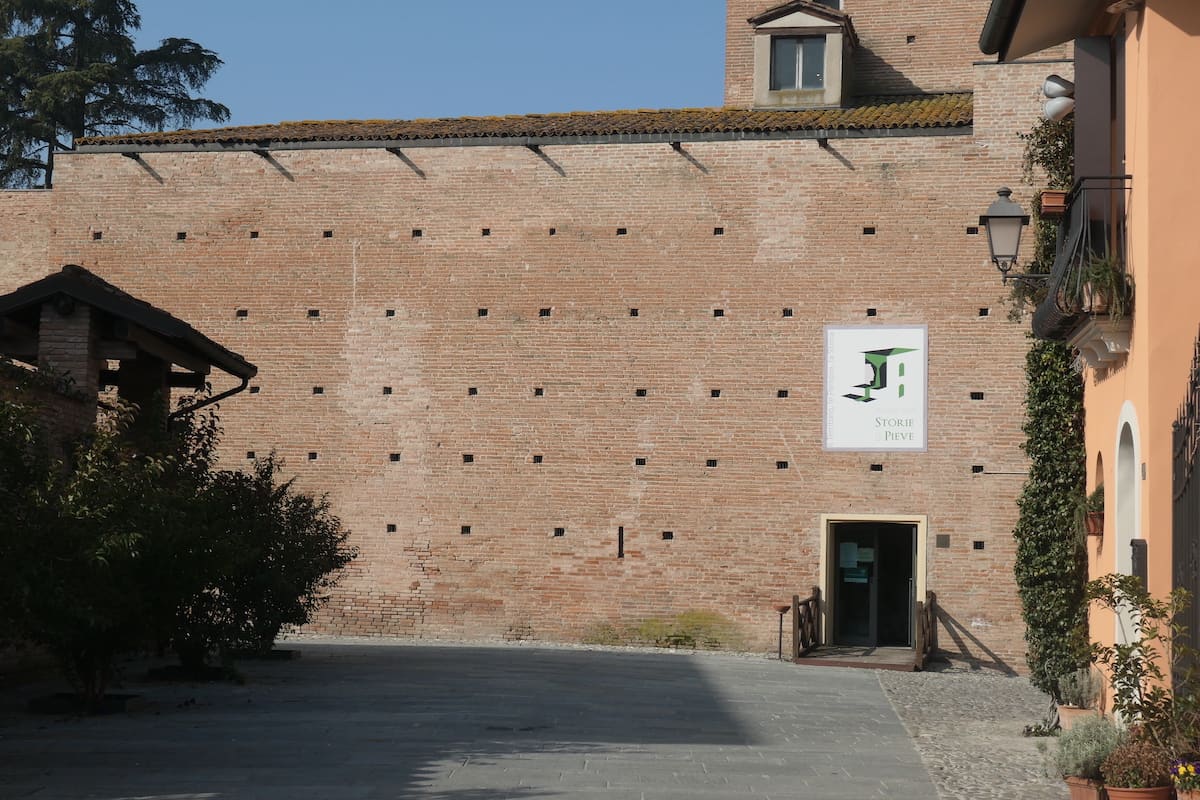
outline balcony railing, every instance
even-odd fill
[[[1127,251],[1126,215],[1131,187],[1131,176],[1081,177],[1067,198],[1067,211],[1060,223],[1054,262],[1047,285],[1047,294],[1035,310],[1032,322],[1033,333],[1039,338],[1075,342],[1082,330],[1102,319],[1109,323],[1109,328],[1121,327],[1127,331],[1128,320],[1120,324],[1132,311],[1132,284],[1126,275]],[[1080,345],[1081,353],[1091,366],[1110,361],[1111,352],[1092,352]]]

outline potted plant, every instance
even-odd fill
[[[1187,592],[1181,589],[1173,590],[1165,601],[1153,598],[1145,589],[1140,578],[1132,575],[1111,574],[1088,582],[1084,596],[1124,619],[1139,621],[1134,628],[1134,640],[1107,645],[1092,644],[1092,660],[1108,674],[1112,710],[1125,720],[1137,722],[1141,738],[1150,740],[1161,750],[1182,753],[1200,718],[1194,703],[1195,691],[1172,693],[1167,669],[1173,665],[1168,659],[1183,659],[1190,650],[1183,641],[1175,641],[1178,630],[1175,620],[1187,605]]]
[[[1084,509],[1084,519],[1086,534],[1094,536],[1102,536],[1104,527],[1104,488],[1101,484],[1087,497]]]
[[[1141,732],[1131,732],[1130,736],[1115,748],[1102,763],[1101,770],[1105,789],[1109,800],[1170,800],[1173,789],[1171,775],[1171,760],[1166,751]]]
[[[1078,299],[1080,309],[1095,314],[1107,314],[1113,322],[1119,321],[1130,310],[1133,291],[1132,281],[1126,273],[1121,259],[1114,254],[1092,255],[1083,269],[1080,278],[1080,293]]]
[[[1100,680],[1091,668],[1083,668],[1062,676],[1057,681],[1060,699],[1058,710],[1060,726],[1064,731],[1071,730],[1080,719],[1086,716],[1095,716],[1099,713],[1095,706],[1100,693]]]
[[[1052,775],[1062,778],[1066,783],[1070,792],[1071,800],[1098,800],[1102,799],[1101,766],[1122,741],[1122,733],[1109,718],[1094,716],[1081,720],[1069,730],[1065,730],[1059,737],[1054,752],[1047,757],[1047,771]]]
[[[1178,800],[1200,800],[1200,775],[1196,769],[1200,766],[1200,762],[1191,757],[1174,760],[1171,765],[1171,775]]]

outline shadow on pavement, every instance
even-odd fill
[[[617,753],[623,758],[668,759],[694,745],[753,745],[751,738],[698,667],[698,659],[671,655],[502,647],[305,644],[299,661],[246,665],[246,686],[132,686],[159,697],[157,710],[120,718],[45,721],[4,717],[17,726],[0,740],[0,770],[33,796],[72,798],[208,798],[212,800],[251,798],[433,797],[442,800],[481,800],[498,797],[533,798],[549,795],[534,787],[570,779],[572,763],[583,773],[588,761]],[[23,747],[12,738],[33,737]]]

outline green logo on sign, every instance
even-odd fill
[[[870,382],[856,385],[858,389],[863,390],[861,394],[849,393],[842,396],[858,402],[867,403],[872,402],[879,398],[871,396],[873,391],[878,392],[887,388],[889,383],[889,359],[895,356],[917,351],[913,348],[889,348],[877,350],[864,351],[865,361],[872,369],[872,378]],[[896,386],[897,397],[902,398],[905,393],[905,386],[902,380],[905,375],[905,363],[903,359],[896,359],[891,362],[895,366],[896,378],[901,380]]]

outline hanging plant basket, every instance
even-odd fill
[[[1088,512],[1085,517],[1085,527],[1087,535],[1092,536],[1103,536],[1104,528],[1104,512]]]

